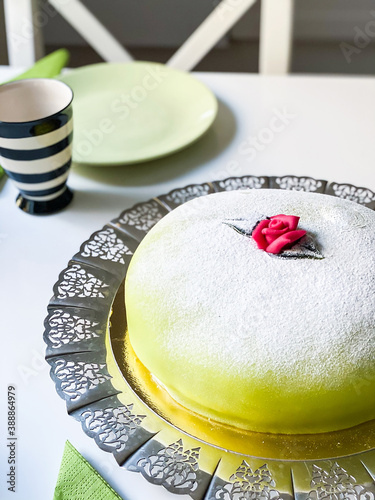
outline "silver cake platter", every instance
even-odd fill
[[[197,500],[279,500],[375,500],[375,423],[371,422],[346,431],[308,436],[282,436],[252,433],[225,428],[191,413],[170,400],[142,376],[142,368],[137,365],[131,366],[132,356],[126,341],[126,316],[122,286],[131,257],[145,235],[166,214],[186,201],[212,193],[240,189],[284,189],[317,192],[349,199],[375,210],[375,194],[370,189],[305,177],[288,176],[278,177],[257,177],[250,175],[188,186],[138,204],[122,213],[91,236],[69,262],[54,287],[45,324],[46,359],[51,367],[50,373],[59,395],[65,400],[68,413],[80,422],[85,433],[92,438],[102,450],[113,454],[118,464],[128,470],[140,473],[150,482],[162,486],[174,494],[187,494]]]

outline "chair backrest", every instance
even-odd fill
[[[48,13],[45,8],[41,11],[39,0],[4,0],[9,65],[24,66],[30,65],[42,55],[42,28]],[[261,73],[276,74],[288,73],[291,57],[292,25],[293,15],[293,0],[261,0],[261,19],[259,68]],[[177,51],[167,63],[171,67],[187,71],[192,70],[200,61],[251,7],[255,4],[257,0],[222,0],[211,13]],[[127,62],[132,60],[130,53],[121,45],[80,0],[49,0],[49,4],[62,15],[106,62]]]
[[[8,56],[8,61],[11,66],[28,66],[32,64],[43,55],[43,43],[41,35],[41,30],[39,26],[39,0],[3,0]]]

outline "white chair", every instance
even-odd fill
[[[43,46],[41,33],[43,25],[48,21],[48,4],[44,4],[42,10],[40,0],[4,0],[9,65],[17,66],[29,66],[42,55]],[[259,69],[262,74],[286,74],[290,66],[293,13],[293,0],[261,0],[261,16]],[[255,4],[257,0],[222,0],[212,12],[177,51],[167,63],[171,67],[187,71],[192,70],[199,62],[250,8]],[[106,62],[124,62],[131,61],[132,57],[89,10],[78,0],[49,0],[49,5],[58,11],[97,52]]]

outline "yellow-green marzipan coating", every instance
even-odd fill
[[[259,190],[215,194],[189,202],[170,213],[149,232],[136,251],[127,273],[125,296],[130,341],[139,359],[179,403],[191,410],[224,423],[260,432],[283,433],[315,433],[343,429],[375,418],[375,214],[368,209],[348,201],[322,195],[274,190]],[[258,249],[254,241],[230,228],[224,221],[239,219],[251,229],[259,219],[281,213],[301,216],[299,227],[315,237],[324,259],[281,259]]]

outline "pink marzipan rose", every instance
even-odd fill
[[[290,246],[305,235],[307,231],[301,230],[297,230],[298,223],[300,218],[296,216],[290,215],[279,214],[266,219],[259,222],[252,233],[252,237],[257,244],[258,248],[266,251],[267,253],[278,254],[285,248]]]

